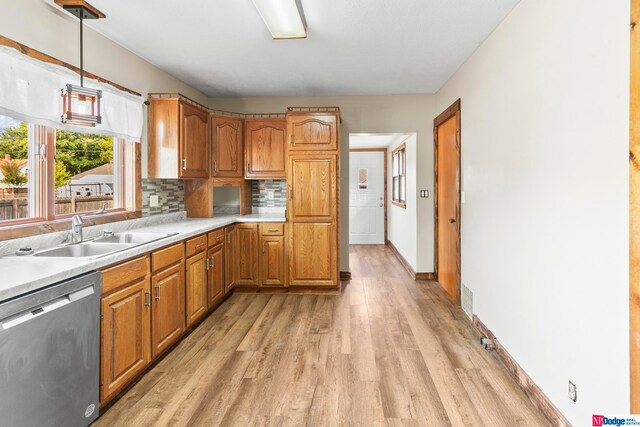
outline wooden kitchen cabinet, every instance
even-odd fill
[[[219,244],[209,248],[207,253],[208,265],[208,308],[210,308],[217,304],[225,295],[225,282],[224,280],[225,264],[224,260],[225,250],[224,244]]]
[[[200,178],[209,178],[209,113],[203,109],[186,102],[179,98],[150,98],[148,132],[148,177],[153,179]]]
[[[100,401],[101,405],[109,401],[133,379],[141,373],[151,360],[151,343],[150,339],[151,317],[151,301],[149,271],[149,257],[143,257],[103,271],[104,289],[109,293],[101,298],[101,340]]]
[[[243,177],[244,168],[243,149],[243,119],[225,116],[211,115],[210,121],[211,141],[211,176],[216,177]]]
[[[186,326],[189,327],[203,317],[209,308],[207,290],[208,292],[208,267],[207,252],[204,250],[186,259]]]
[[[152,330],[151,337],[152,357],[155,358],[167,349],[180,338],[185,329],[185,308],[184,261],[182,257],[178,262],[152,276]]]
[[[227,293],[235,286],[236,270],[236,261],[237,257],[236,250],[236,241],[237,243],[236,229],[236,225],[231,225],[224,228],[225,237],[225,251],[224,255],[225,269],[224,279],[225,285],[225,293]]]
[[[288,147],[288,151],[334,151],[338,150],[339,133],[339,116],[336,114],[320,112],[291,112],[287,114],[287,127]]]
[[[245,178],[250,179],[278,179],[285,178],[286,174],[286,119],[247,119],[245,122],[245,139],[244,143],[245,155]]]
[[[253,223],[241,223],[236,225],[237,241],[237,253],[235,285],[258,285],[258,231],[257,224]]]
[[[321,223],[299,222],[292,223],[289,232],[289,281],[291,286],[335,287],[338,283],[338,258],[337,235],[334,224],[330,222]]]
[[[285,237],[285,223],[262,223],[259,225],[261,250],[260,261],[260,286],[286,286]]]
[[[288,180],[289,190],[288,194],[289,202],[289,217],[293,222],[301,221],[314,222],[337,221],[337,155],[314,154],[312,155],[289,155],[289,175]]]

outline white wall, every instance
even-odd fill
[[[460,97],[462,101],[462,175],[466,201],[462,206],[462,280],[474,293],[475,312],[550,399],[576,425],[586,425],[593,413],[629,413],[628,276],[628,210],[629,0],[523,0],[437,95],[437,111],[441,111]],[[569,379],[577,384],[578,398],[576,405],[567,398]]]
[[[416,169],[416,188],[427,189],[433,194],[433,125],[435,96],[427,94],[413,95],[363,96],[291,97],[260,97],[210,98],[209,107],[230,111],[247,112],[284,112],[287,106],[340,106],[343,120],[341,130],[341,165],[342,177],[340,189],[342,207],[348,206],[349,188],[348,177],[349,163],[348,138],[350,133],[417,133],[415,159],[420,159],[426,165],[431,166]],[[418,218],[415,269],[420,272],[433,272],[434,251],[433,199],[417,199],[415,205]],[[341,211],[340,267],[341,271],[348,271],[348,211],[344,207]],[[415,190],[413,196],[408,193],[408,197],[415,197]]]
[[[0,5],[0,35],[4,36],[70,64],[79,66],[79,20],[41,0],[1,0]],[[209,100],[206,96],[110,40],[85,26],[84,37],[84,66],[85,70],[139,93],[146,97],[149,92],[179,92],[195,100],[204,104]],[[147,177],[146,168],[147,163],[146,146],[146,125],[143,136],[143,177]]]
[[[417,270],[418,222],[417,201],[422,200],[417,197],[416,183],[417,166],[417,139],[415,133],[404,141],[393,144],[388,148],[387,164],[388,202],[388,238],[416,272],[422,270]],[[406,209],[392,204],[393,194],[393,180],[392,151],[403,143],[406,143]],[[427,223],[423,221],[422,227],[426,227]]]

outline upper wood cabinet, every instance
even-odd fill
[[[243,177],[243,119],[215,115],[211,115],[210,121],[211,139],[211,176],[216,177]]]
[[[289,155],[289,177],[288,181],[289,189],[288,195],[289,199],[289,218],[293,221],[337,221],[337,159],[336,155],[315,154],[317,155]]]
[[[339,130],[339,120],[337,114],[325,113],[287,113],[287,126],[288,148],[291,151],[333,151],[338,150]]]
[[[286,119],[247,119],[245,122],[245,178],[252,179],[274,179],[285,178],[286,174]]]
[[[150,98],[149,114],[148,163],[148,177],[157,179],[162,178],[172,179],[181,178],[207,178],[209,174],[209,112],[176,98]]]

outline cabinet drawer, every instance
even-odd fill
[[[180,243],[154,252],[152,255],[152,270],[154,273],[165,268],[177,263],[183,259],[183,247],[182,243]]]
[[[105,294],[117,289],[123,286],[143,278],[149,274],[149,259],[145,256],[115,266],[102,271],[102,293]]]
[[[187,258],[195,254],[203,251],[207,249],[207,235],[202,235],[186,241],[186,256]]]
[[[211,247],[224,243],[224,238],[225,234],[224,232],[224,228],[219,228],[221,229],[218,229],[208,233],[208,246]]]
[[[261,223],[260,226],[260,231],[262,236],[284,236],[284,223]]]

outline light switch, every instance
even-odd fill
[[[267,199],[270,200],[274,200],[274,190],[268,190],[267,195]]]
[[[429,190],[420,190],[420,198],[428,198],[429,196]]]
[[[157,195],[151,195],[149,199],[149,206],[152,207],[157,207],[159,204],[159,196]]]

